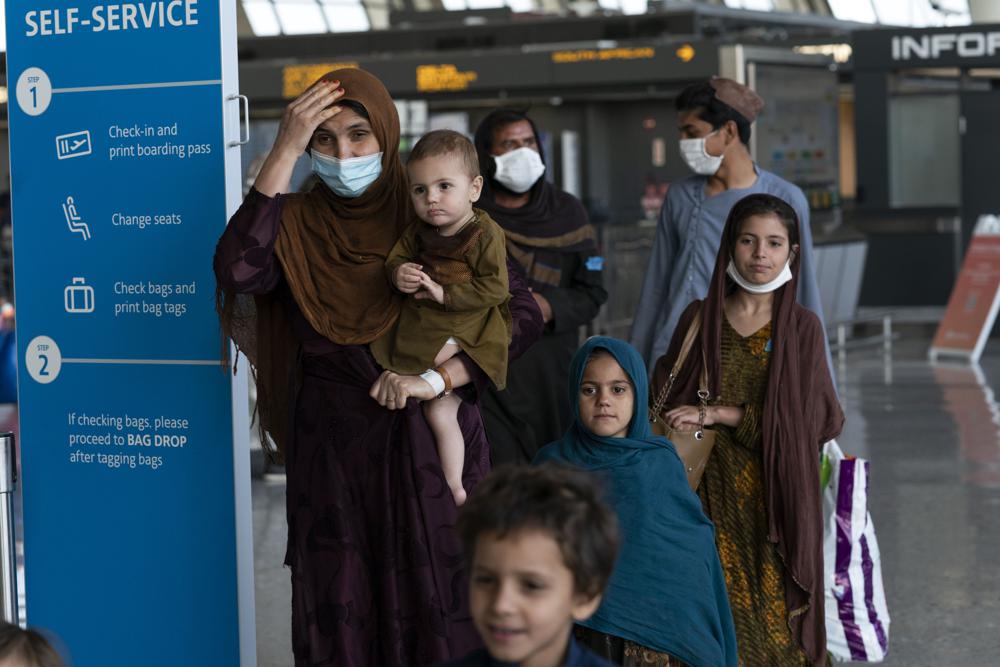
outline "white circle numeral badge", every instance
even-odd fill
[[[52,87],[49,77],[41,68],[31,67],[22,72],[16,83],[16,97],[18,104],[23,112],[32,116],[37,116],[45,112],[51,102],[52,94]]]
[[[30,376],[37,382],[44,384],[52,383],[57,377],[61,369],[62,359],[60,349],[54,340],[47,336],[37,336],[28,343],[25,355],[25,365]]]

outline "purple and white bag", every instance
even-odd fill
[[[888,648],[889,617],[882,580],[880,554],[871,517],[867,509],[869,461],[845,456],[834,440],[824,446],[824,463],[829,462],[829,480],[823,489],[825,602],[827,647],[833,658],[841,661],[880,662],[885,658]]]

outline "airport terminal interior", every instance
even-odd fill
[[[526,111],[537,126],[547,182],[579,199],[597,233],[607,299],[595,317],[577,329],[580,343],[596,334],[628,340],[641,300],[665,198],[673,185],[692,174],[679,152],[677,98],[687,86],[719,75],[755,90],[765,104],[753,124],[748,149],[756,165],[800,187],[808,212],[815,272],[833,379],[846,420],[837,442],[845,453],[868,461],[867,500],[888,612],[878,617],[888,638],[887,667],[946,665],[978,667],[1000,664],[1000,398],[1000,328],[994,324],[1000,302],[1000,192],[996,167],[1000,143],[1000,0],[236,0],[239,92],[248,98],[248,140],[240,149],[243,195],[249,193],[277,136],[283,112],[321,75],[337,68],[360,68],[378,76],[393,97],[401,126],[400,153],[404,158],[425,132],[449,128],[472,138],[481,121],[500,106]],[[283,565],[288,534],[285,467],[269,457],[254,426],[249,441],[257,666],[292,667],[292,591],[290,570]],[[0,294],[3,324],[0,429],[18,434],[14,288],[10,194],[0,204]],[[0,137],[0,180],[10,179],[7,104],[14,105],[14,80],[2,87],[5,112]],[[298,191],[316,182],[307,156],[294,166],[291,188]],[[31,589],[24,590],[24,556],[18,555],[20,613],[31,625]],[[18,552],[24,547],[17,518]]]

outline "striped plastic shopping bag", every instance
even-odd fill
[[[882,581],[880,555],[871,516],[867,508],[869,465],[867,460],[845,456],[834,440],[824,445],[821,475],[823,492],[824,532],[825,607],[828,650],[835,659],[845,661],[881,662],[887,654],[890,620]]]

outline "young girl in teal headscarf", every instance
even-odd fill
[[[589,648],[622,665],[688,665],[692,667],[737,667],[737,657],[734,627],[712,525],[702,511],[700,501],[689,487],[682,463],[668,439],[652,435],[647,416],[649,390],[645,364],[636,350],[626,343],[607,337],[592,337],[577,352],[570,368],[570,399],[573,421],[563,438],[541,449],[535,461],[555,460],[599,474],[604,478],[610,501],[619,515],[624,544],[600,608],[578,632]]]

